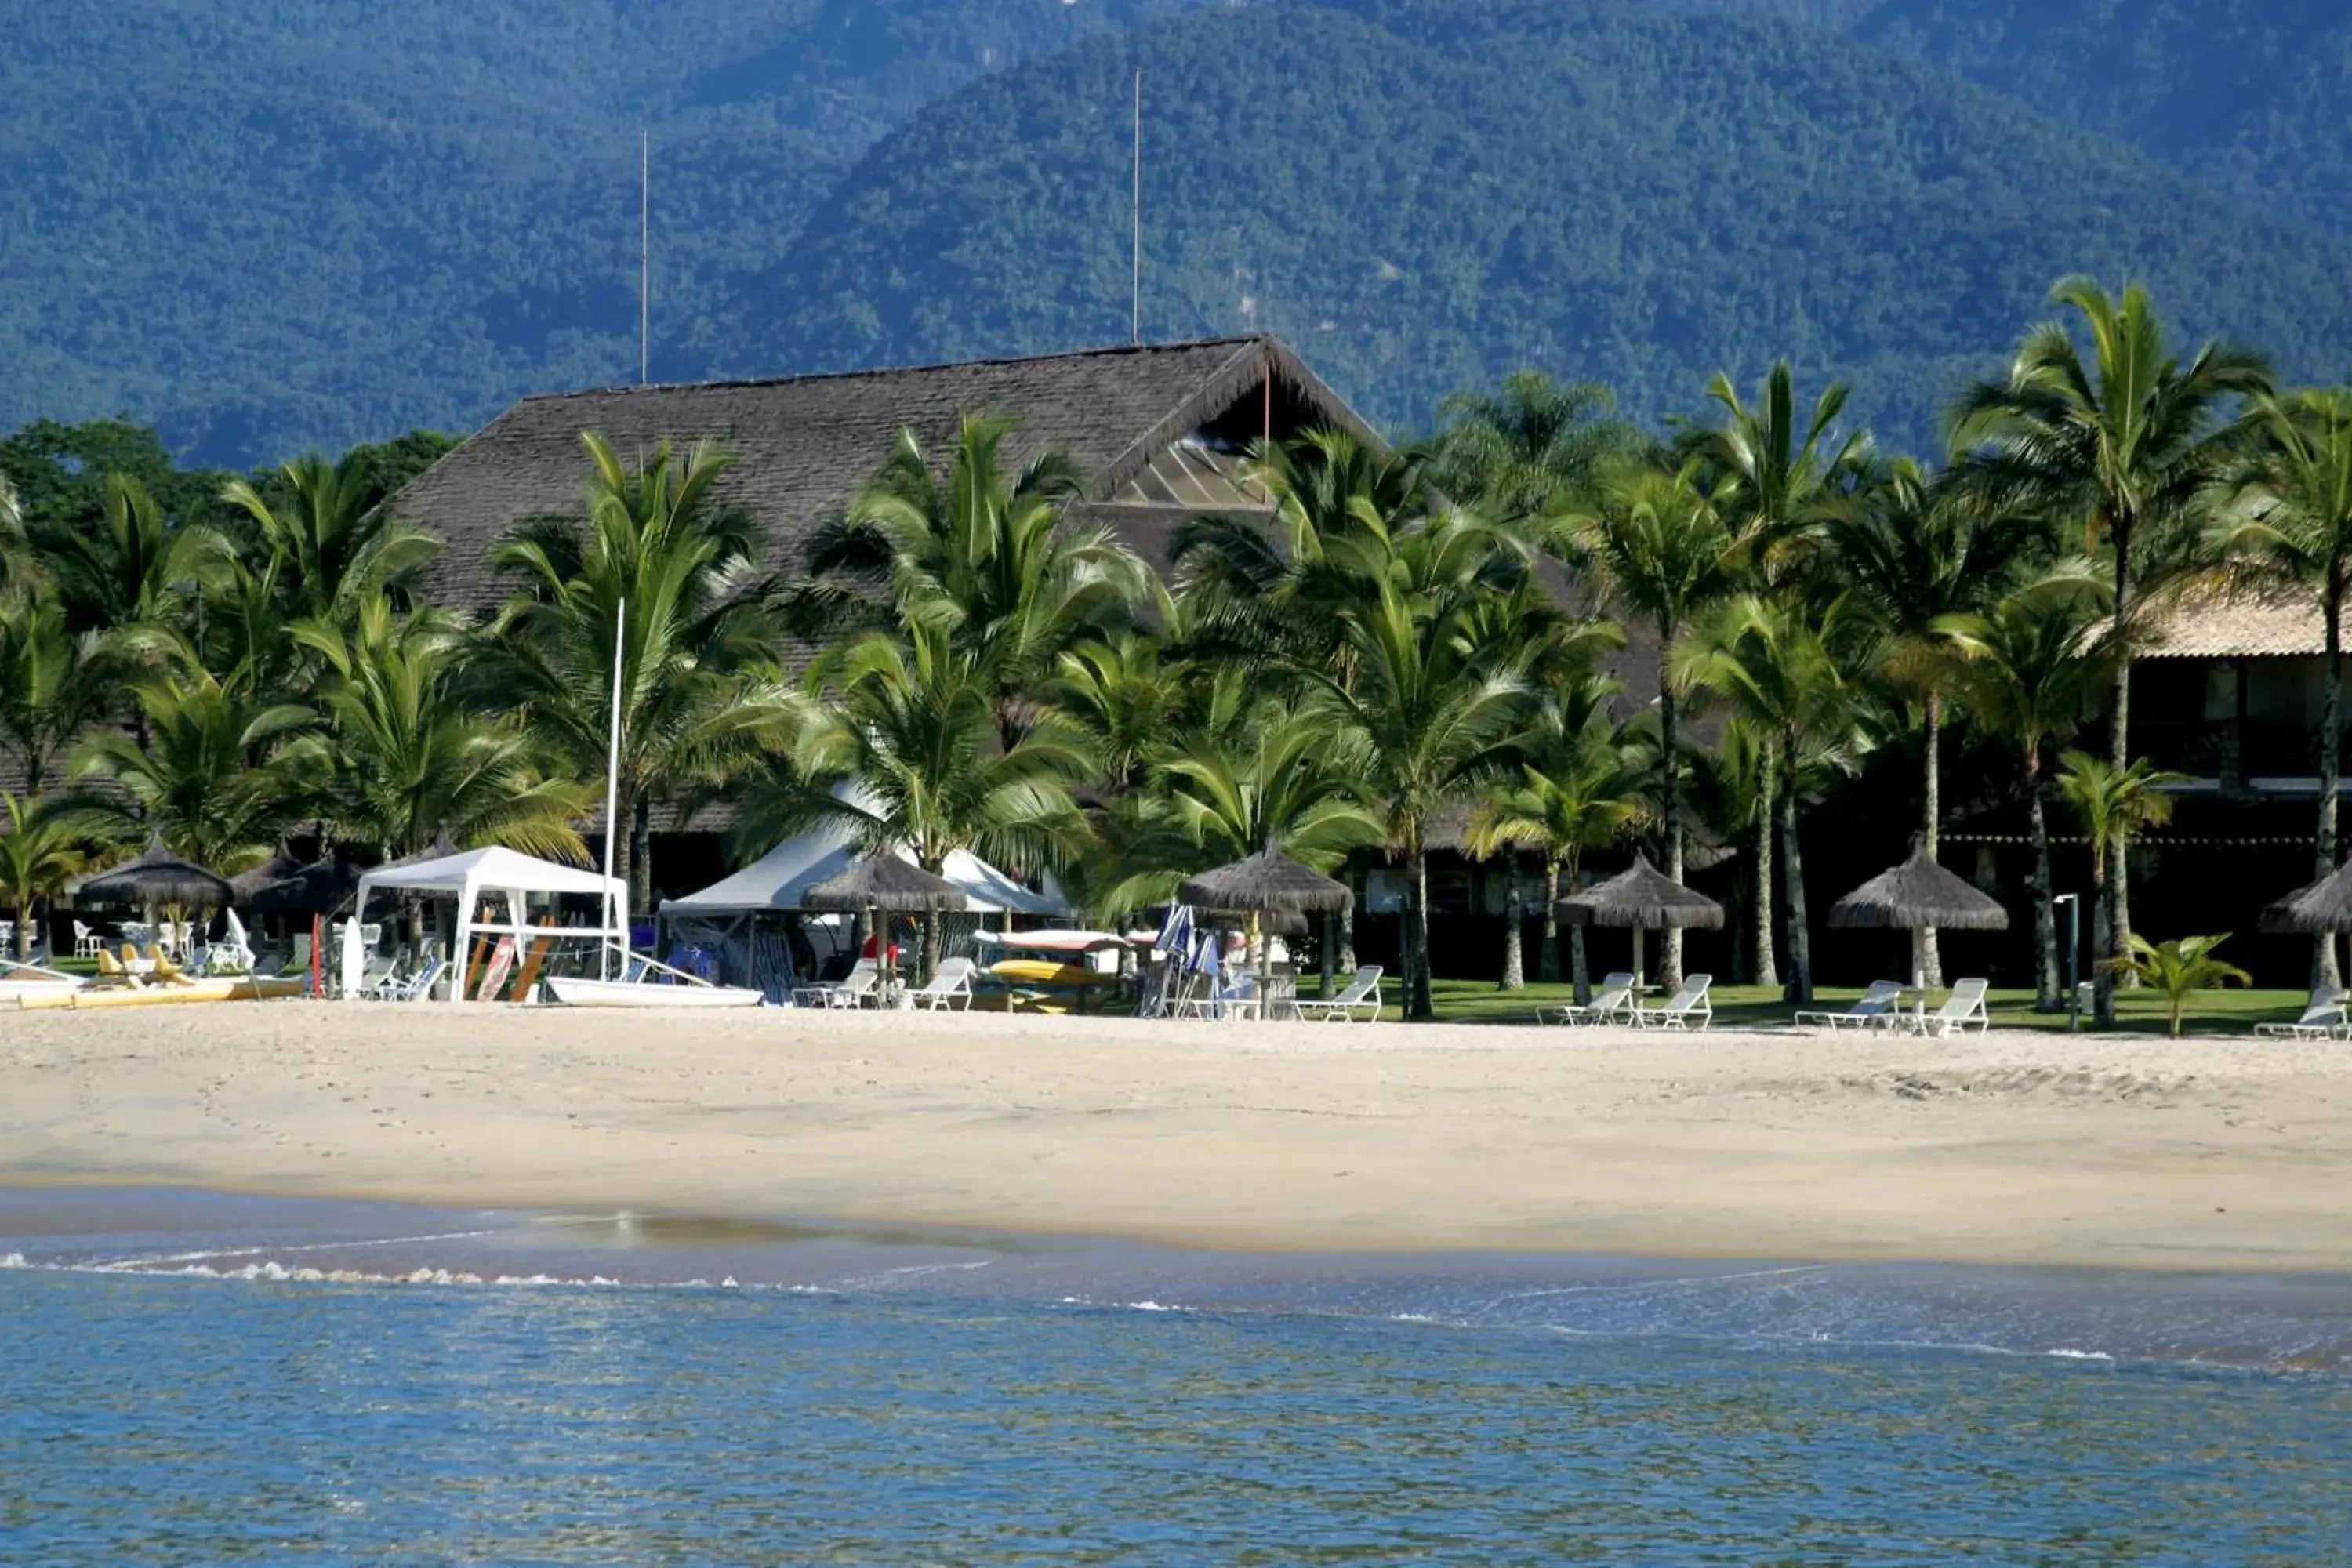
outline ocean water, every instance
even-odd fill
[[[2352,1281],[1561,1258],[1239,1257],[985,1237],[688,1224],[648,1216],[472,1214],[150,1193],[0,1195],[0,1563],[993,1563],[2322,1564],[2352,1563]]]

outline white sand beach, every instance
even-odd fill
[[[1041,1229],[1223,1247],[1335,1249],[1533,1249],[1679,1256],[1890,1258],[2203,1268],[2352,1269],[2352,1046],[2007,1033],[1948,1041],[1724,1033],[1682,1037],[1486,1026],[1171,1025],[1128,1020],[761,1012],[693,1015],[283,1003],[120,1013],[0,1016],[0,1183],[195,1185],[258,1193]]]

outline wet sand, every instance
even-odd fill
[[[1476,1026],[1256,1026],[970,1016],[638,1013],[282,1003],[89,1015],[0,1015],[0,1183],[199,1186],[263,1194],[1027,1229],[1226,1247],[1378,1251],[1457,1249],[2295,1270],[2352,1268],[2352,1046],[2010,1034],[1933,1041],[1731,1032],[1684,1037]]]

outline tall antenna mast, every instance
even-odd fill
[[[1140,300],[1142,272],[1142,70],[1139,65],[1134,74],[1131,222],[1131,345],[1141,345]]]
[[[644,384],[649,380],[650,259],[649,224],[649,132],[641,129],[640,337],[639,384]]]

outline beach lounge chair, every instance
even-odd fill
[[[1636,1026],[1647,1028],[1705,1029],[1711,1026],[1712,1009],[1708,995],[1712,982],[1712,975],[1699,973],[1687,975],[1682,986],[1662,1008],[1637,1008],[1633,1017]]]
[[[879,977],[878,961],[861,957],[841,981],[818,984],[794,988],[793,1005],[806,1007],[855,1008],[873,1002]]]
[[[1360,965],[1350,982],[1329,999],[1298,999],[1292,1004],[1297,1017],[1320,1021],[1355,1022],[1362,1012],[1362,1021],[1378,1021],[1383,1004],[1379,986],[1384,971],[1381,965]]]
[[[2271,1038],[2317,1039],[2352,1037],[2352,1020],[2347,1020],[2347,998],[2352,996],[2343,986],[2320,986],[2313,989],[2303,1015],[2292,1023],[2266,1022],[2255,1025],[2256,1037]]]
[[[1828,1027],[1833,1032],[1850,1024],[1864,1028],[1892,1025],[1896,1019],[1900,996],[1906,987],[1900,981],[1874,980],[1862,997],[1844,1011],[1798,1011],[1794,1016],[1793,1023],[1801,1027]]]
[[[429,999],[433,989],[448,969],[446,960],[436,958],[416,973],[404,980],[392,983],[385,999],[401,1002],[416,1002]]]
[[[383,1000],[390,995],[397,962],[392,955],[370,957],[365,963],[355,994],[362,998]]]
[[[976,968],[973,960],[964,957],[950,957],[942,960],[929,984],[907,993],[914,1005],[935,1011],[943,1008],[968,1010],[974,994],[973,978]]]
[[[105,936],[94,931],[84,922],[76,920],[71,922],[75,939],[74,955],[78,958],[96,958],[108,950],[108,942]]]
[[[1635,997],[1636,976],[1631,972],[1613,972],[1604,976],[1587,1005],[1559,1005],[1538,1009],[1538,1022],[1574,1026],[1593,1026],[1612,1022],[1631,1023],[1637,1005]]]
[[[1917,1033],[1925,1036],[1946,1037],[1963,1032],[1972,1026],[1980,1032],[1988,1028],[1990,1021],[1986,1002],[1989,982],[1979,978],[1956,981],[1943,1005],[1933,1013],[1896,1016]]]

